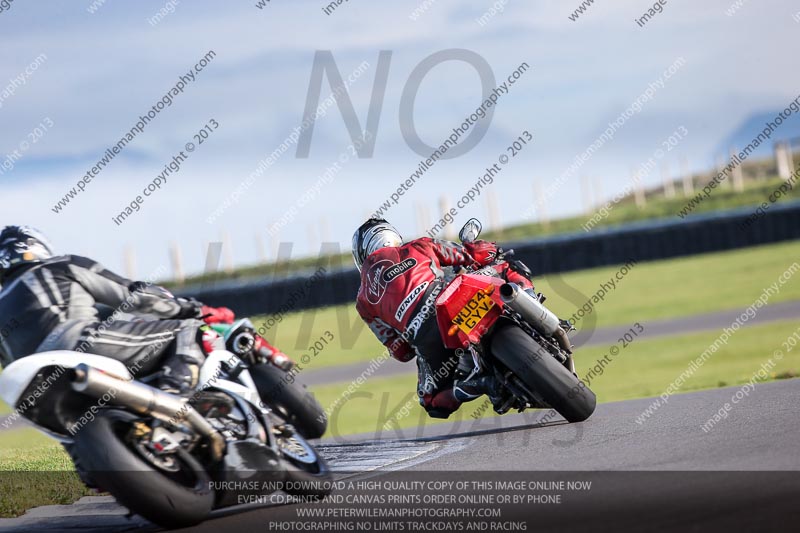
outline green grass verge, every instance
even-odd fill
[[[26,510],[37,506],[59,504],[70,504],[82,497],[93,493],[82,484],[74,470],[71,460],[60,445],[33,429],[27,428],[9,431],[0,432],[0,519],[23,515]]]
[[[718,338],[718,331],[650,340],[635,340],[602,368],[602,374],[590,380],[590,386],[597,395],[599,403],[660,395],[704,351]],[[342,393],[351,383],[341,383],[314,388],[314,393],[325,409],[335,406],[330,417],[330,436],[379,431],[388,427],[410,428],[440,422],[427,417],[415,398],[416,378],[409,376],[367,380],[348,400],[342,400]],[[679,392],[683,392],[743,384],[751,380],[754,373],[772,358],[774,350],[780,348],[782,341],[798,330],[797,321],[791,321],[741,329],[701,367],[689,378]],[[798,376],[800,369],[800,345],[777,362],[768,379]],[[579,376],[584,377],[608,351],[611,346],[582,349],[575,355]],[[480,412],[484,399],[463,405],[452,419],[470,422],[476,417],[495,416],[493,412]],[[709,417],[719,407],[709,406]]]
[[[800,240],[783,243],[637,264],[596,307],[597,327],[627,324],[637,320],[666,319],[747,307],[759,297],[767,287],[777,282],[780,275],[800,257]],[[570,317],[581,304],[560,296],[562,285],[577,288],[583,295],[592,295],[599,289],[600,283],[609,281],[616,272],[617,268],[603,268],[565,274],[561,277],[564,283],[559,283],[557,275],[545,276],[543,280],[535,280],[537,289],[550,297],[547,302],[548,307],[564,318]],[[770,298],[769,304],[800,299],[800,283],[794,282],[780,286],[780,292]]]
[[[596,320],[595,327],[605,327],[747,307],[762,294],[765,287],[772,285],[800,253],[800,240],[785,243],[637,264],[596,307],[594,311],[578,324],[578,329],[591,327],[591,321]],[[382,352],[383,348],[359,318],[353,304],[312,310],[290,314],[265,334],[267,338],[299,361],[304,354],[310,356],[309,368],[321,368],[369,360]],[[570,317],[599,289],[601,283],[606,283],[619,271],[616,266],[547,276],[534,279],[537,290],[548,296],[547,306],[564,319]],[[787,283],[768,303],[800,299],[800,283]],[[308,347],[328,329],[337,338],[316,356]],[[266,317],[254,317],[256,326],[263,324]]]

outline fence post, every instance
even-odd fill
[[[170,255],[173,273],[173,279],[180,284],[184,283],[185,279],[182,263],[182,257],[178,242],[173,241],[170,246]]]
[[[692,174],[689,170],[689,166],[688,159],[684,156],[681,163],[682,168],[683,184],[683,191],[685,196],[689,197],[694,195],[694,183]]]
[[[675,190],[674,183],[670,176],[669,167],[668,163],[664,162],[661,166],[661,173],[662,179],[664,186],[664,191],[665,197],[670,199],[675,198],[676,194]]]
[[[744,188],[743,177],[742,165],[738,163],[735,167],[733,171],[733,184],[734,188],[737,192],[741,192]],[[733,157],[737,152],[735,148],[730,148],[730,154],[732,160]]]

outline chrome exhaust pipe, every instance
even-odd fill
[[[519,287],[516,283],[506,283],[499,288],[502,301],[513,310],[522,316],[524,320],[545,337],[554,337],[562,348],[569,353],[572,353],[572,346],[566,332],[560,325],[560,321],[555,315],[533,296]]]
[[[180,420],[184,420],[196,431],[210,441],[212,455],[216,461],[224,456],[225,440],[189,403],[186,399],[175,396],[138,382],[124,380],[93,368],[85,364],[80,364],[71,371],[72,389],[98,399],[113,393],[110,403],[130,409],[135,412],[150,415],[173,424]]]
[[[532,326],[542,334],[548,337],[553,336],[559,327],[559,319],[536,299],[531,295],[523,290],[516,283],[506,283],[500,287],[500,294],[502,299],[505,304],[518,313]]]

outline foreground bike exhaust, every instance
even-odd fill
[[[82,363],[72,370],[71,377],[73,390],[83,393],[98,399],[107,396],[112,390],[114,393],[110,403],[130,409],[135,412],[154,416],[162,420],[173,423],[178,420],[184,420],[195,430],[209,440],[212,454],[216,461],[223,458],[225,447],[225,440],[185,399],[169,394],[141,383],[121,379],[93,368]]]
[[[545,337],[554,337],[562,348],[569,353],[572,353],[572,346],[566,332],[561,326],[558,318],[531,294],[523,290],[516,283],[506,283],[499,288],[501,298],[506,305],[523,317],[524,320]]]

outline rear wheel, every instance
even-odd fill
[[[320,438],[325,432],[327,428],[327,416],[317,400],[307,388],[296,381],[289,381],[289,374],[270,364],[258,364],[249,369],[251,375],[256,385],[262,401],[287,422],[295,427],[302,436],[309,439]]]
[[[541,346],[518,326],[509,324],[501,327],[492,337],[490,349],[495,358],[523,382],[525,386],[538,395],[569,422],[579,422],[587,419],[594,412],[596,405],[596,395],[573,374],[555,359],[553,355]]]
[[[119,502],[130,510],[161,526],[170,528],[187,527],[203,521],[211,511],[214,501],[214,494],[210,487],[210,478],[198,461],[187,452],[180,450],[175,454],[168,456],[157,465],[147,461],[129,436],[134,422],[141,419],[126,411],[110,410],[97,415],[96,419],[76,433],[72,450],[79,458],[82,466],[101,489],[110,492]]]

